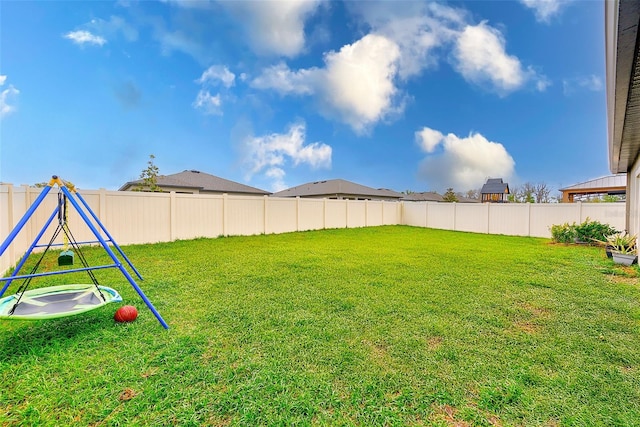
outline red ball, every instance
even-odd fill
[[[121,307],[115,312],[114,316],[114,320],[118,322],[132,322],[137,318],[138,314],[137,310],[134,306],[126,305]]]

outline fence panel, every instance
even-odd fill
[[[347,208],[347,227],[351,228],[366,227],[366,201],[360,201],[346,200]]]
[[[263,197],[240,196],[223,196],[225,201],[224,226],[224,234],[228,236],[231,235],[253,235],[260,234],[265,232],[264,204],[265,202]]]
[[[172,218],[172,239],[188,239],[198,237],[217,237],[223,235],[223,196],[181,194],[175,194],[175,200],[174,215]]]
[[[266,233],[281,233],[297,231],[298,215],[297,208],[298,204],[298,200],[294,198],[271,198],[265,197],[264,199],[267,204],[267,224]]]
[[[390,202],[383,202],[383,225],[391,225],[402,224],[402,203]]]
[[[499,204],[490,203],[486,204],[489,208],[489,226],[488,233],[493,234],[499,234],[523,236],[529,236],[529,204],[507,204],[509,203]]]
[[[366,226],[378,226],[383,225],[383,206],[384,202],[380,201],[365,201],[365,213],[366,215],[365,220]]]
[[[406,225],[421,227],[427,227],[427,210],[429,205],[425,202],[403,202],[402,223]]]
[[[109,192],[106,196],[105,212],[107,220],[105,226],[119,245],[128,244],[161,242],[172,240],[170,230],[171,218],[170,214],[171,202],[170,194],[162,193],[128,192]]]
[[[300,231],[324,229],[325,218],[324,200],[320,199],[310,199],[300,198],[298,201],[298,230]]]
[[[325,228],[347,228],[347,200],[339,200],[325,199]]]
[[[489,204],[469,203],[455,203],[455,229],[459,231],[475,232],[480,233],[487,233],[489,221],[488,214],[488,208]]]
[[[455,204],[449,203],[424,202],[428,204],[427,211],[427,227],[450,230],[455,230]]]

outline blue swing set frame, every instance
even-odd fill
[[[169,329],[168,325],[139,286],[109,245],[109,242],[139,279],[143,280],[141,275],[116,242],[82,196],[77,191],[73,185],[54,175],[27,211],[9,234],[0,247],[0,257],[3,254],[54,186],[56,184],[81,217],[97,239],[96,241],[78,243],[100,243],[109,256],[113,260],[113,264],[76,268],[50,272],[19,275],[21,269],[34,249],[44,245],[37,245],[41,238],[53,220],[59,213],[61,208],[59,203],[15,268],[11,275],[5,278],[0,278],[0,282],[6,282],[0,291],[0,299],[14,279],[23,279],[76,272],[112,268],[118,268],[163,327]],[[107,238],[103,237],[101,233],[90,220],[90,215]]]

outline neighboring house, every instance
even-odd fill
[[[165,192],[175,191],[177,193],[200,194],[217,194],[246,195],[269,195],[270,193],[266,191],[195,170],[186,170],[182,172],[170,175],[162,175],[157,177],[157,185]],[[137,191],[144,182],[144,180],[141,179],[125,183],[118,191]]]
[[[603,177],[580,183],[560,189],[562,193],[562,202],[570,202],[586,200],[594,198],[600,198],[605,195],[614,196],[621,196],[621,202],[626,194],[626,174],[622,173]]]
[[[410,193],[404,196],[402,200],[407,201],[425,201],[440,202],[444,202],[443,196],[435,192],[422,192],[418,193]],[[465,197],[458,197],[458,203],[479,203],[479,200]]]
[[[488,179],[481,189],[481,202],[494,202],[499,203],[508,201],[508,196],[510,193],[509,189],[508,184],[503,182],[502,178],[496,178],[492,179]]]
[[[307,183],[272,194],[273,197],[294,197],[317,198],[359,200],[382,200],[397,201],[403,198],[403,194],[387,189],[376,189],[341,179],[334,179]]]
[[[443,196],[435,192],[422,192],[418,193],[410,193],[404,196],[402,200],[409,201],[425,201],[442,202],[444,201]]]
[[[626,225],[628,233],[635,234],[640,232],[640,117],[640,2],[612,0],[605,2],[605,56],[608,126],[608,136],[609,168],[613,174],[626,173],[626,192],[627,196]]]

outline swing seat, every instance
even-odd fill
[[[23,293],[21,298],[13,313],[9,314],[18,299],[19,295],[12,295],[0,299],[0,319],[29,320],[38,320],[58,318],[80,314],[103,306],[112,302],[121,302],[122,298],[116,290],[103,286],[99,286],[99,291],[94,284],[68,284],[30,290]]]
[[[74,254],[72,251],[68,250],[66,251],[62,251],[59,256],[58,259],[58,266],[74,265],[73,264],[74,258]]]

